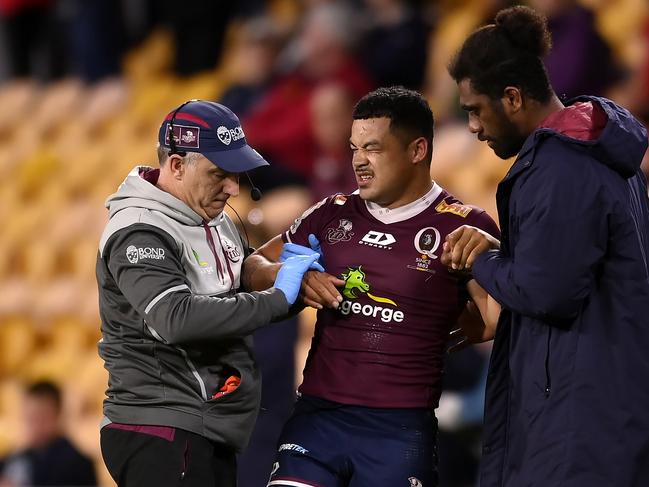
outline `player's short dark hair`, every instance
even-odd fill
[[[42,380],[33,383],[28,386],[26,390],[27,396],[42,399],[48,399],[55,405],[56,409],[60,411],[62,406],[62,396],[60,388],[54,383],[46,380]]]
[[[432,111],[426,99],[418,92],[399,86],[379,88],[367,94],[358,101],[353,110],[353,119],[390,118],[390,130],[408,143],[419,137],[424,137],[428,142],[429,150],[426,158],[429,164],[432,156],[432,144],[434,132],[434,120]]]
[[[470,80],[472,88],[477,92],[486,95],[492,99],[500,99],[506,86],[516,86],[526,95],[542,103],[549,102],[553,92],[542,58],[551,50],[551,36],[548,29],[546,18],[531,8],[524,6],[516,6],[499,11],[495,19],[495,23],[481,27],[469,36],[452,60],[448,69],[451,76],[458,83],[465,79]]]

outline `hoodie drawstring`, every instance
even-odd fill
[[[211,250],[215,259],[217,268],[217,273],[222,283],[224,275],[223,267],[217,253],[213,237],[211,233],[209,225],[205,222],[203,222],[203,226],[206,234],[208,243]]]

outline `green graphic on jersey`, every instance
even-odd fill
[[[201,261],[199,254],[192,248],[192,251],[197,263],[198,263],[199,266],[204,268],[209,266],[209,263],[204,261]]]
[[[370,285],[364,281],[366,276],[362,270],[362,266],[358,266],[357,268],[348,268],[348,272],[342,274],[342,277],[345,281],[345,285],[342,294],[349,299],[354,299],[358,298],[357,292],[368,295],[367,296],[371,299],[377,302],[390,304],[394,306],[398,306],[392,299],[372,295],[369,291],[370,289]]]

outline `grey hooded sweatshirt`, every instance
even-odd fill
[[[250,335],[253,331],[286,314],[290,306],[281,290],[274,288],[261,292],[240,292],[240,280],[242,264],[249,251],[231,220],[224,213],[208,223],[180,200],[156,187],[158,171],[144,167],[135,167],[116,193],[107,199],[110,219],[101,238],[96,269],[99,292],[102,338],[99,344],[99,352],[109,373],[109,382],[104,407],[105,421],[128,424],[170,426],[190,431],[239,451],[246,445],[258,413],[260,398],[260,376],[252,356]],[[239,388],[227,394],[219,393],[226,380],[233,375],[241,378]]]

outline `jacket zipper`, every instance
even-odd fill
[[[546,353],[545,362],[545,370],[546,378],[545,391],[545,396],[549,397],[551,390],[551,386],[550,363],[550,351],[552,331],[552,327],[547,327],[549,328],[548,332]]]

